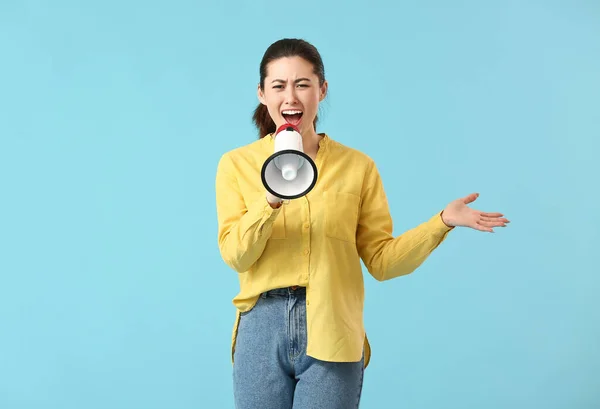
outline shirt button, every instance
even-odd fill
[[[310,302],[307,298],[306,303],[308,305],[310,305]]]
[[[308,255],[309,254],[309,250],[307,249],[306,248],[303,252],[304,255]]]
[[[304,229],[308,229],[310,226],[311,225],[307,222],[308,223],[304,223],[304,226],[303,224]]]

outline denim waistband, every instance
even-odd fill
[[[293,295],[297,297],[306,295],[306,287],[296,286],[291,286],[293,287],[288,287],[272,289],[262,293],[261,295],[264,299],[269,296],[288,296]]]

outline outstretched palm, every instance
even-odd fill
[[[468,227],[480,231],[493,232],[493,227],[506,227],[506,223],[511,223],[500,213],[490,213],[478,211],[467,206],[470,203],[476,200],[479,195],[478,193],[473,193],[465,197],[455,200],[448,204],[442,213],[442,219],[444,223],[451,227],[458,226]]]

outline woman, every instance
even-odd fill
[[[224,261],[239,274],[240,291],[233,301],[237,309],[232,340],[234,395],[237,408],[283,409],[324,408],[329,409],[358,407],[362,388],[363,372],[369,362],[371,352],[363,324],[364,287],[360,258],[374,278],[381,281],[412,273],[457,225],[488,232],[509,222],[498,213],[482,213],[466,206],[477,198],[477,193],[454,201],[421,225],[396,237],[392,237],[392,222],[381,179],[375,164],[367,155],[343,145],[324,133],[315,133],[318,107],[327,92],[323,63],[316,48],[303,40],[283,39],[272,44],[265,53],[260,66],[259,103],[253,118],[259,130],[259,140],[224,154],[219,162],[216,180],[219,248]],[[294,125],[302,134],[304,151],[315,161],[319,173],[316,185],[306,196],[285,203],[265,190],[260,175],[262,164],[273,152],[275,130],[287,123]]]

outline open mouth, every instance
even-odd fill
[[[303,113],[302,111],[298,110],[286,110],[282,112],[282,115],[286,122],[292,124],[292,125],[297,126],[300,124]]]

